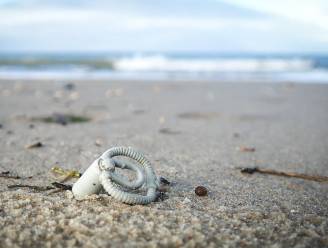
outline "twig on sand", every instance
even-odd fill
[[[56,191],[50,193],[53,193],[58,192],[64,190],[71,190],[73,186],[64,184],[58,182],[54,182],[53,181],[52,186],[44,186],[32,185],[18,184],[10,185],[6,186],[10,189],[23,188],[28,188],[37,191],[43,191],[54,190]]]
[[[27,177],[23,177],[25,178],[15,175],[10,175],[10,171],[5,171],[0,173],[0,177],[8,179],[29,179],[33,177],[31,176]]]
[[[19,179],[22,177],[16,176],[14,176],[10,175],[10,171],[5,171],[0,173],[0,177],[11,179]]]
[[[51,186],[43,186],[31,185],[17,184],[13,184],[15,185],[10,185],[6,186],[10,189],[21,188],[27,188],[37,191],[47,191],[55,188]]]
[[[298,173],[288,172],[279,171],[268,169],[264,169],[256,167],[248,167],[244,168],[237,168],[243,173],[252,174],[256,172],[258,173],[267,174],[278,176],[289,177],[300,178],[302,179],[315,181],[320,182],[328,182],[328,177],[324,176],[314,175],[310,175]]]
[[[53,182],[52,185],[56,188],[47,194],[49,195],[60,192],[66,190],[72,190],[72,185],[68,185],[61,183],[57,182]]]
[[[25,146],[26,149],[39,148],[43,146],[44,145],[40,142],[35,142],[37,143],[30,144]]]
[[[65,184],[57,182],[53,182],[52,185],[59,189],[66,190],[72,190],[72,186],[70,185]]]

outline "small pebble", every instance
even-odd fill
[[[208,193],[207,188],[203,186],[197,186],[195,189],[195,194],[199,196],[206,196]]]
[[[29,128],[32,129],[34,129],[35,125],[33,124],[29,124]]]
[[[95,142],[95,145],[100,147],[101,145],[102,147],[103,143],[101,139],[97,139]]]
[[[2,123],[1,125],[0,123],[0,129],[4,128],[3,127]]]
[[[159,128],[159,133],[171,135],[175,135],[180,134],[180,131],[171,130],[170,128],[161,128],[160,130]]]
[[[75,89],[75,85],[72,83],[66,83],[68,84],[64,85],[64,89],[68,90],[72,90]]]

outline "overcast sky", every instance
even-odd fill
[[[20,0],[0,0],[0,51],[45,51],[49,52],[78,51],[86,52],[99,51],[162,51],[203,52],[257,52],[272,53],[276,52],[293,53],[328,52],[328,0],[278,0],[272,1],[250,0],[228,0],[224,1],[208,0],[97,0],[90,1],[84,0]]]

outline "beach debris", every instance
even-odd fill
[[[75,170],[68,170],[62,169],[62,168],[58,166],[55,166],[51,168],[51,171],[55,174],[62,176],[64,176],[64,177],[60,182],[62,183],[67,181],[71,179],[72,178],[80,178],[82,174],[79,172]]]
[[[25,146],[26,149],[38,148],[43,147],[43,144],[40,142],[35,142],[37,143],[30,144]]]
[[[234,133],[233,136],[235,138],[239,138],[240,136],[240,134],[238,133]]]
[[[138,115],[144,114],[146,111],[142,109],[135,109],[137,110],[133,110],[133,114]]]
[[[122,88],[115,88],[113,89],[109,89],[105,92],[105,96],[109,98],[110,97],[119,97],[123,95],[124,93],[124,89]]]
[[[56,190],[51,193],[53,193],[58,192],[64,190],[72,190],[72,186],[70,185],[65,184],[58,182],[54,182],[53,181],[52,186],[44,186],[34,185],[18,184],[8,185],[7,187],[10,189],[23,188],[27,188],[31,189],[35,191],[41,191]]]
[[[277,176],[290,177],[298,178],[320,182],[328,182],[328,177],[326,176],[312,175],[308,175],[306,174],[289,172],[279,171],[269,169],[265,169],[256,167],[247,167],[243,168],[239,168],[241,173],[245,173],[249,174],[258,173],[273,175]]]
[[[163,201],[169,198],[167,194],[166,195],[166,191],[162,191],[160,188],[158,196],[157,201]]]
[[[99,147],[103,145],[103,141],[100,139],[96,139],[95,144],[95,145]]]
[[[182,202],[184,204],[190,204],[191,202],[191,200],[187,197],[186,196]]]
[[[32,129],[36,128],[35,127],[35,125],[33,124],[29,124],[29,128]]]
[[[9,130],[5,133],[7,133],[9,135],[13,134],[13,131]]]
[[[73,101],[77,100],[81,97],[80,96],[79,92],[75,91],[70,93],[68,98]]]
[[[158,122],[159,120],[159,122],[161,125],[165,123],[166,121],[166,120],[165,116],[160,116]]]
[[[165,193],[168,192],[170,190],[169,187],[170,183],[171,184],[168,180],[163,177],[160,177],[159,179],[160,183],[160,187],[158,189],[161,195],[160,194],[161,200],[164,200],[165,196],[166,198]]]
[[[63,190],[72,190],[72,185],[69,185],[57,182],[53,182],[52,185],[57,188]]]
[[[150,163],[145,156],[129,147],[113,147],[102,154],[99,158],[95,160],[72,187],[72,192],[77,199],[82,199],[89,195],[99,193],[102,188],[115,199],[128,204],[148,204],[156,200],[157,195],[157,191],[159,187],[159,181],[152,168]],[[132,170],[137,174],[136,179],[130,181],[126,176],[119,174],[115,171],[116,168]],[[126,157],[134,160],[140,164],[137,165],[127,161],[121,161],[115,157]],[[146,195],[140,195],[134,191],[141,188],[147,191]],[[127,190],[131,190],[134,192],[127,192]]]
[[[184,119],[200,119],[198,120],[205,119],[212,119],[216,118],[220,116],[220,114],[216,112],[186,112],[178,114],[178,117]]]
[[[0,122],[0,130],[1,128],[2,130],[3,126]]]
[[[162,184],[166,185],[170,185],[170,183],[166,178],[162,177],[159,178],[159,179]]]
[[[176,131],[169,128],[161,128],[160,130],[159,128],[159,133],[171,135],[176,135],[181,133],[180,131]]]
[[[10,175],[10,171],[5,171],[0,173],[0,177],[10,179],[21,179],[21,177],[16,175],[14,176],[15,175]]]
[[[0,177],[8,179],[31,179],[32,177],[33,176],[23,177],[16,175],[11,175],[10,171],[5,171],[0,173]]]
[[[195,191],[195,194],[199,196],[206,196],[208,193],[208,191],[206,187],[202,186],[197,186],[194,191]]]
[[[75,84],[71,83],[67,83],[64,85],[64,89],[70,91],[75,89]]]
[[[240,146],[238,149],[240,150],[238,151],[245,152],[254,152],[257,150],[253,147]]]
[[[41,186],[33,185],[17,184],[13,184],[15,185],[10,185],[6,186],[10,189],[21,188],[27,188],[37,191],[46,191],[54,189],[54,187],[50,186]]]
[[[66,125],[70,123],[78,123],[89,122],[91,119],[89,117],[77,115],[67,114],[57,113],[55,113],[51,115],[46,117],[37,118],[33,118],[33,120],[40,121],[47,123],[54,123],[64,125]]]

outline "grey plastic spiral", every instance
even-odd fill
[[[100,175],[100,181],[104,189],[114,198],[128,204],[147,204],[155,200],[157,195],[156,190],[159,185],[158,180],[148,160],[140,153],[129,147],[114,147],[105,152],[100,158],[98,162],[99,168],[101,172]],[[131,182],[126,178],[115,173],[115,166],[124,169],[131,169],[137,173],[137,179]],[[142,195],[126,192],[116,185],[122,186],[128,189],[137,189],[143,187],[147,189],[147,195]],[[138,162],[143,167],[141,168],[131,163],[125,163],[113,158],[117,156],[126,156]]]

